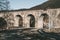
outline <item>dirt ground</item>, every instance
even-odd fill
[[[5,31],[0,31],[0,40],[60,40],[60,35],[56,33],[47,33],[43,31],[41,32],[37,30],[36,31],[32,30],[3,30]]]

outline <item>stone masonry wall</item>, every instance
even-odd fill
[[[0,13],[0,17],[4,18],[7,22],[7,28],[14,27],[19,27],[19,22],[17,21],[19,21],[16,15],[20,15],[22,17],[23,21],[23,27],[21,28],[30,28],[30,23],[29,20],[30,22],[30,17],[27,16],[30,14],[32,14],[35,18],[35,28],[39,29],[42,28],[43,28],[43,22],[44,24],[43,17],[41,17],[41,14],[47,14],[49,18],[48,21],[49,21],[48,24],[48,28],[60,28],[60,9],[48,9],[46,10],[33,10],[21,11],[11,11],[7,13],[8,12],[2,12]]]

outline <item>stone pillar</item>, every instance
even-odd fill
[[[30,17],[28,17],[27,20],[27,28],[30,28]]]
[[[29,28],[30,27],[29,23],[29,19],[31,19],[25,15],[24,19],[23,20],[23,24],[24,28]]]
[[[49,30],[50,30],[54,27],[53,24],[53,17],[50,17],[49,15]]]
[[[16,27],[20,26],[18,24],[20,23],[18,21],[20,20],[16,17],[13,19],[15,20],[14,25]]]
[[[36,28],[40,29],[43,29],[43,17],[40,17],[38,20],[38,27]]]
[[[49,16],[49,31],[51,28],[51,20]]]

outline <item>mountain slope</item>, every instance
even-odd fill
[[[32,9],[36,10],[43,9],[54,8],[60,8],[60,0],[50,0],[48,1],[43,3],[43,4],[35,6],[36,7],[29,8]]]

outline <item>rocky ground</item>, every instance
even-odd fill
[[[57,33],[48,33],[41,30],[37,30],[33,29],[35,30],[27,29],[22,30],[18,29],[20,30],[8,30],[0,31],[0,40],[60,40],[60,35]]]

